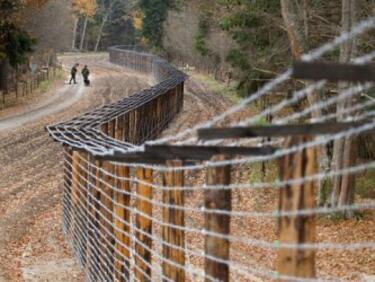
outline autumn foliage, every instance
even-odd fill
[[[27,11],[28,7],[32,6],[40,7],[48,2],[48,0],[0,0],[0,19],[1,17],[0,26],[0,65],[3,66],[8,62],[15,67],[25,62],[27,57],[27,53],[31,51],[31,47],[35,42],[23,28],[22,29],[23,16]]]
[[[74,0],[73,3],[73,7],[76,12],[83,15],[88,16],[92,16],[94,15],[96,11],[97,5],[95,0]]]

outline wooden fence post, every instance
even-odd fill
[[[88,154],[86,153],[80,152],[78,161],[79,165],[78,169],[79,173],[78,179],[79,183],[78,187],[80,192],[77,194],[80,199],[79,204],[81,208],[79,213],[80,215],[79,219],[82,232],[80,230],[81,235],[83,239],[80,246],[80,250],[82,261],[83,266],[86,266],[87,260],[87,249],[88,227],[88,203],[87,199],[88,195],[87,191],[88,187],[88,177],[87,170]]]
[[[5,106],[5,95],[4,91],[0,91],[0,92],[2,96],[2,108],[6,107]]]
[[[162,237],[163,241],[170,245],[163,244],[163,256],[165,259],[162,264],[163,268],[163,275],[173,281],[185,281],[185,253],[183,250],[185,246],[185,234],[184,230],[170,226],[171,225],[185,227],[184,216],[184,211],[170,206],[163,208],[163,220]],[[182,188],[181,189],[177,188],[172,190],[163,190],[163,204],[177,206],[184,208],[184,192]],[[184,175],[183,171],[170,171],[163,174],[163,186],[174,187],[184,187]],[[171,168],[179,166],[182,166],[182,161],[175,160],[173,161],[167,161],[167,167]],[[165,260],[174,261],[173,265]],[[178,247],[178,249],[172,246]]]
[[[101,191],[100,200],[101,203],[100,210],[101,239],[101,249],[100,253],[101,265],[103,268],[103,273],[109,280],[109,277],[113,277],[113,258],[114,242],[113,235],[114,237],[113,226],[113,217],[112,213],[113,209],[113,191],[108,185],[110,182],[110,177],[103,172],[98,176],[103,182],[98,183]],[[110,172],[110,164],[106,161],[101,162],[101,169],[107,172]]]
[[[125,207],[130,207],[131,198],[130,181],[124,178],[130,178],[130,172],[129,167],[121,166],[115,166],[116,174],[119,178],[116,182],[116,187],[121,191],[115,191],[114,199],[115,203],[114,212],[115,210],[115,224],[116,228],[115,233],[116,240],[115,245],[115,270],[114,277],[116,281],[130,281],[130,261],[131,255],[130,251],[131,247],[131,238],[130,218],[131,212]],[[125,116],[120,116],[115,121],[114,127],[115,128],[113,137],[118,140],[124,140],[125,127],[124,122]]]
[[[162,96],[161,96],[157,98],[156,116],[157,126],[157,130],[156,134],[158,135],[160,134],[162,130],[161,131],[162,117]]]
[[[113,183],[113,177],[105,173],[102,177],[104,181],[102,188],[103,192],[103,196],[101,199],[102,204],[105,206],[102,210],[102,214],[104,214],[105,218],[104,222],[105,230],[105,234],[106,241],[105,239],[107,261],[108,265],[107,271],[108,272],[108,277],[111,277],[114,270],[114,250],[115,242],[114,238],[113,217],[113,206],[114,208],[113,201],[114,191],[112,187],[110,187]],[[103,169],[108,173],[114,173],[113,166],[108,161],[103,161]]]
[[[96,196],[99,201],[95,207],[96,211],[95,212],[95,217],[97,218],[97,222],[99,229],[97,232],[98,256],[99,273],[103,276],[105,276],[107,270],[105,257],[107,256],[105,247],[106,243],[105,238],[106,240],[106,227],[105,218],[106,214],[103,205],[104,205],[103,200],[104,202],[105,197],[103,189],[104,184],[101,182],[105,175],[101,171],[104,167],[103,161],[96,161],[96,169],[95,174],[96,172],[95,186],[97,187]]]
[[[116,226],[115,235],[116,239],[115,248],[115,270],[114,275],[115,281],[129,281],[130,277],[130,258],[131,254],[130,252],[131,246],[130,211],[126,207],[130,207],[130,199],[131,201],[130,192],[130,181],[125,179],[130,177],[129,167],[121,166],[116,166],[116,174],[120,179],[117,180],[116,187],[121,191],[116,191],[114,196],[115,204],[114,210],[116,216],[114,221]]]
[[[77,227],[77,219],[78,193],[79,187],[78,189],[79,183],[79,156],[77,151],[72,151],[71,155],[72,157],[71,164],[72,168],[71,172],[72,176],[71,187],[71,194],[70,192],[71,200],[70,199],[71,207],[71,223],[70,230],[71,230],[70,234],[72,237],[76,233]]]
[[[115,246],[114,234],[113,221],[113,200],[114,190],[108,185],[113,185],[114,181],[112,177],[107,174],[114,171],[111,164],[107,161],[103,161],[101,164],[104,171],[108,172],[107,173],[100,173],[99,178],[103,181],[98,183],[101,191],[101,205],[100,210],[101,216],[100,220],[102,228],[101,229],[102,234],[101,239],[102,240],[101,263],[103,266],[106,265],[105,272],[107,277],[113,277],[114,266],[114,262],[113,253]],[[100,127],[103,133],[110,136],[110,133],[112,124],[108,123],[103,123]]]
[[[117,140],[122,141],[124,141],[124,137],[125,125],[124,123],[125,119],[125,115],[122,115],[116,118],[115,127],[115,134],[114,138]]]
[[[135,231],[137,240],[135,244],[135,251],[137,255],[135,258],[135,262],[136,266],[134,270],[136,280],[142,282],[151,282],[151,268],[148,266],[152,264],[151,259],[152,237],[151,239],[152,231],[152,210],[152,204],[150,201],[152,200],[153,188],[149,185],[141,183],[137,183],[137,190],[136,192],[138,196],[136,200],[136,208],[140,213],[136,213],[136,226],[137,230]],[[143,182],[151,184],[153,183],[153,171],[149,169],[138,168],[136,172],[137,179]],[[149,265],[144,262],[145,260]],[[143,215],[144,213],[147,217]]]
[[[128,281],[130,278],[130,253],[129,249],[131,248],[130,239],[130,228],[123,221],[130,223],[130,211],[124,207],[130,207],[130,184],[128,180],[118,179],[116,180],[110,177],[108,182],[112,185],[125,192],[113,191],[114,198],[113,199],[115,204],[112,204],[113,209],[115,214],[114,223],[116,227],[114,231],[115,240],[113,253],[114,257],[114,275],[115,281]],[[113,138],[121,140],[123,133],[123,118],[117,118],[112,120],[108,123],[107,134]],[[117,166],[109,164],[109,170],[113,173],[121,178],[130,178],[129,167]],[[104,133],[106,130],[104,127],[103,129]]]
[[[89,173],[87,178],[89,184],[87,188],[88,214],[88,227],[87,250],[87,258],[86,269],[88,276],[91,280],[98,280],[99,278],[98,273],[96,273],[95,269],[99,269],[99,260],[98,253],[99,255],[98,232],[99,228],[98,219],[98,203],[95,201],[100,201],[100,195],[96,189],[96,161],[92,155],[88,155],[88,159],[87,160],[89,165],[88,169]]]
[[[205,207],[206,211],[205,216],[205,229],[209,232],[225,235],[230,235],[230,215],[210,213],[209,210],[231,211],[231,206],[232,190],[228,189],[217,189],[205,190],[204,195]],[[230,250],[230,243],[228,239],[218,238],[217,236],[206,234],[205,237],[205,255],[227,261],[229,260]],[[205,260],[205,274],[210,278],[206,278],[205,281],[212,281],[213,278],[224,282],[229,281],[230,273],[229,265],[224,263],[219,262],[206,257]],[[206,183],[209,186],[215,186],[219,185],[228,186],[231,182],[231,165],[226,166],[209,168],[208,167]],[[223,161],[227,159],[225,155],[217,155],[212,158],[212,161]]]
[[[134,110],[134,115],[135,119],[134,122],[134,126],[133,130],[135,135],[134,136],[134,144],[140,144],[141,132],[140,134],[141,118],[141,107],[138,107],[138,108]]]
[[[128,113],[127,112],[124,116],[123,121],[123,130],[122,135],[119,140],[121,140],[125,142],[129,142],[129,118],[130,114]]]
[[[315,250],[310,249],[306,250],[294,248],[280,248],[278,252],[277,269],[279,275],[291,276],[301,278],[311,278],[315,277]],[[314,215],[292,215],[288,216],[280,216],[278,226],[280,244],[303,244],[315,242],[315,219]],[[280,189],[279,208],[280,212],[296,212],[307,209],[314,209],[315,205],[315,189],[316,183],[313,181],[307,181],[300,183],[290,184]],[[299,179],[317,174],[316,155],[316,148],[308,148],[298,152],[290,154],[284,157],[281,162],[280,172],[283,181],[289,181],[295,179]],[[310,137],[299,136],[287,139],[286,147],[291,147],[311,141]],[[285,282],[288,279],[280,279]]]
[[[5,95],[8,95],[9,93],[9,87],[8,82],[9,84],[8,80],[7,79],[5,83],[5,87],[4,91]]]
[[[18,101],[18,93],[19,95],[18,86],[18,81],[16,81],[15,84],[15,92],[16,98]]]
[[[135,111],[133,110],[129,112],[128,117],[128,132],[126,133],[128,137],[128,142],[135,144],[134,139],[134,133],[135,115]]]
[[[83,266],[86,264],[86,242],[81,238],[85,238],[86,232],[86,219],[87,221],[86,212],[86,197],[85,184],[86,172],[80,167],[84,165],[84,160],[81,159],[86,157],[81,153],[77,151],[73,151],[72,156],[72,180],[71,201],[72,203],[71,208],[72,218],[71,235],[72,233],[71,239],[75,242],[81,242],[74,245],[74,249],[79,252],[79,258]]]
[[[67,147],[64,147],[65,156],[64,157],[64,177],[63,198],[63,227],[67,234],[69,234],[72,222],[71,207],[72,202],[71,201],[72,179],[72,152],[71,148]]]

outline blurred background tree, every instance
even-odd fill
[[[8,76],[11,70],[10,67],[17,69],[19,65],[26,63],[28,54],[32,51],[32,47],[36,41],[30,36],[26,30],[22,29],[21,24],[23,19],[22,16],[22,11],[29,6],[35,5],[39,6],[43,5],[47,1],[32,1],[30,0],[26,2],[19,0],[1,0],[0,3],[0,90],[1,90],[7,87],[7,82]]]

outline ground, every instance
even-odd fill
[[[56,81],[49,88],[47,93],[29,103],[25,100],[22,104],[5,111],[0,118],[0,281],[81,281],[82,275],[67,249],[62,238],[60,221],[61,213],[62,149],[60,145],[53,143],[45,130],[46,125],[69,119],[95,107],[134,93],[149,85],[150,79],[142,75],[129,72],[108,63],[107,55],[68,56],[61,57],[66,68],[76,61],[81,63],[90,65],[93,75],[93,87],[85,88],[80,81],[78,85],[67,85],[66,81]]]
[[[89,65],[92,73],[92,87],[86,89],[80,80],[78,85],[68,85],[66,81],[54,81],[46,93],[0,112],[0,282],[7,281],[82,281],[83,277],[62,237],[61,230],[62,154],[62,147],[51,140],[45,130],[46,125],[63,121],[101,105],[135,93],[152,83],[151,78],[138,73],[130,72],[109,63],[106,54],[72,55],[60,57],[66,69],[76,62]],[[174,125],[176,130],[186,127],[211,116],[229,105],[219,96],[211,94],[205,95],[207,91],[201,83],[190,81],[186,85],[187,93],[184,112]]]
[[[7,281],[83,281],[83,274],[73,258],[61,234],[62,149],[60,145],[53,142],[48,136],[45,130],[46,125],[66,120],[98,106],[132,94],[152,84],[151,78],[138,73],[128,71],[109,63],[107,54],[96,54],[76,55],[72,54],[60,57],[67,69],[76,62],[89,65],[93,74],[91,88],[85,88],[80,80],[78,85],[67,85],[66,81],[58,80],[50,84],[47,92],[28,101],[24,100],[19,104],[0,112],[0,282]],[[191,73],[191,78],[187,81],[184,108],[182,112],[170,126],[164,135],[172,134],[190,127],[207,119],[229,107],[233,97],[226,97],[230,94],[207,77]],[[362,250],[353,252],[323,251],[317,253],[318,274],[344,278],[350,281],[374,281],[375,269],[375,255],[371,250]],[[360,220],[353,219],[348,221],[319,218],[317,232],[319,241],[342,242],[372,241],[375,234],[374,213],[364,213]],[[276,239],[274,219],[263,219],[255,218],[245,219],[233,217],[231,229],[234,235],[241,237],[272,241]],[[276,209],[277,195],[274,191],[265,192],[253,191],[241,192],[235,191],[233,195],[233,209],[244,211],[271,211]],[[275,253],[264,249],[234,244],[231,259],[243,264],[274,269]],[[259,181],[259,167],[245,165],[236,168],[232,176],[235,183],[247,183],[251,181]],[[202,202],[202,191],[187,193],[186,205],[192,207],[199,207]],[[195,185],[204,183],[204,173],[187,173],[187,184]],[[198,251],[202,249],[202,239],[187,234],[187,244]],[[204,224],[199,214],[187,213],[186,224],[193,226]],[[266,181],[272,181],[277,173],[277,164],[268,163]],[[192,256],[187,256],[188,262],[196,266],[202,266],[202,260]],[[232,277],[232,281],[245,281],[242,275]],[[269,281],[248,276],[246,281]],[[254,110],[250,108],[244,115],[248,116]]]

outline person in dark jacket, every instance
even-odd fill
[[[69,84],[71,84],[73,80],[74,84],[77,84],[76,79],[76,75],[78,71],[79,64],[75,64],[71,70],[71,78]]]
[[[84,81],[85,85],[88,86],[90,85],[90,81],[89,78],[90,72],[88,68],[88,66],[86,66],[82,69],[82,73],[81,71]]]

